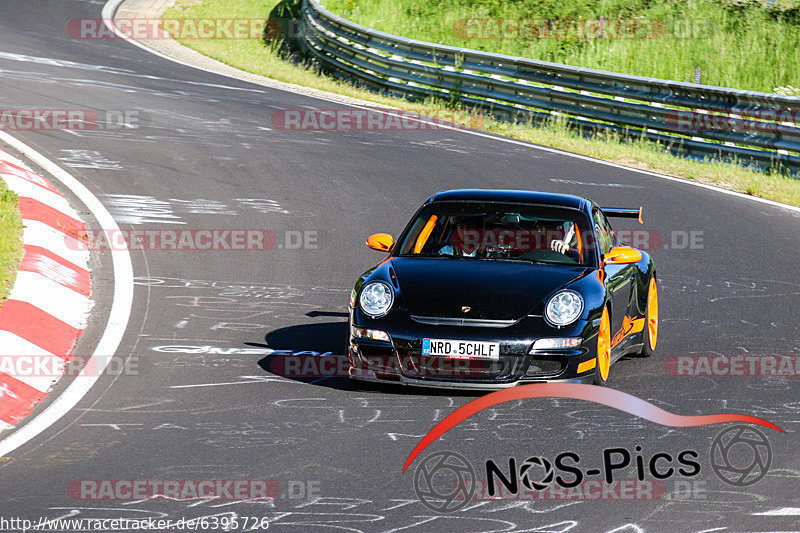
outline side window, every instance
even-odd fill
[[[611,250],[614,242],[614,234],[606,218],[599,209],[593,209],[593,223],[598,242],[599,250],[602,256]]]

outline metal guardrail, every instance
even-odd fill
[[[760,168],[782,168],[793,174],[800,174],[800,98],[628,75],[465,49],[408,39],[367,28],[332,14],[320,5],[319,0],[303,0],[300,42],[305,53],[332,74],[393,95],[416,98],[436,97],[465,104],[508,119],[526,117],[538,121],[558,116],[589,131],[610,131],[639,136],[668,145],[672,151],[697,158],[733,158]]]

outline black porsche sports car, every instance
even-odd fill
[[[607,217],[641,217],[641,209],[602,208],[589,200],[571,195],[509,190],[455,190],[436,193],[421,206],[396,242],[389,234],[374,234],[367,241],[368,247],[390,253],[389,257],[360,276],[351,294],[348,353],[351,378],[417,385],[472,389],[497,389],[530,382],[557,381],[607,383],[611,364],[626,354],[651,355],[656,346],[658,327],[657,275],[651,257],[641,250],[619,244]]]

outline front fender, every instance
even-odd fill
[[[599,320],[602,314],[602,311],[608,300],[608,292],[604,282],[601,281],[600,270],[594,270],[581,278],[570,284],[565,288],[574,290],[580,293],[584,299],[584,310],[580,319],[590,324],[596,329],[599,325]]]
[[[642,259],[636,265],[637,269],[636,273],[635,294],[636,308],[635,310],[639,316],[644,316],[646,312],[647,302],[649,287],[649,282],[652,277],[656,275],[655,265],[651,256],[645,252],[640,250],[642,253]]]

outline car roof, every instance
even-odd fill
[[[588,200],[578,196],[563,194],[536,191],[518,190],[484,189],[459,189],[439,192],[430,197],[426,203],[440,201],[474,201],[524,203],[543,205],[549,205],[583,210],[588,208],[592,203]]]

